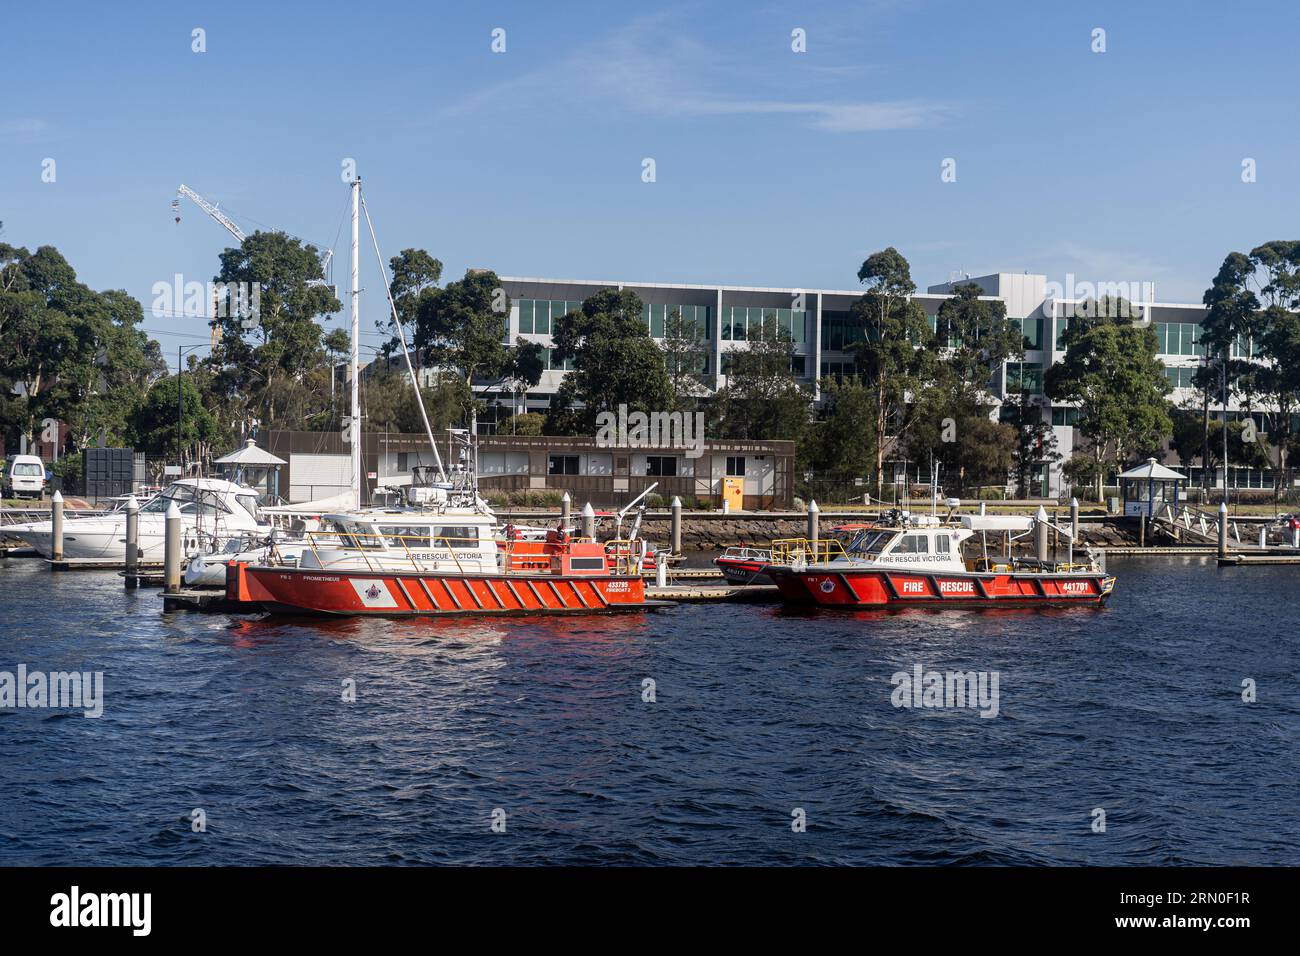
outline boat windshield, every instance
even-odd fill
[[[258,497],[254,494],[240,494],[235,496],[235,503],[243,509],[254,522],[258,522]]]
[[[327,521],[322,523],[322,530],[328,534],[336,537],[340,547],[352,549],[384,550],[384,537],[377,533],[374,525],[364,524],[355,524],[338,521]]]
[[[881,531],[866,529],[857,533],[846,550],[849,554],[866,555],[879,555],[897,533],[892,531]]]
[[[186,485],[171,485],[141,508],[141,513],[165,513],[172,503],[176,503],[182,514],[215,517],[219,515],[229,513],[229,510],[215,493]]]

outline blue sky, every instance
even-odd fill
[[[0,217],[10,244],[59,246],[90,286],[127,289],[149,307],[157,281],[211,279],[228,235],[186,200],[176,225],[169,205],[181,181],[222,204],[244,228],[277,227],[324,245],[346,244],[344,158],[355,158],[386,256],[413,245],[442,258],[449,279],[474,265],[513,275],[851,289],[862,258],[891,244],[908,256],[919,287],[946,280],[951,272],[1032,271],[1063,280],[1154,282],[1162,301],[1198,301],[1225,253],[1300,232],[1294,65],[1299,11],[1292,3],[1199,3],[903,2],[751,4],[326,3],[87,3],[9,5],[0,34]],[[148,317],[167,353],[203,337],[202,320]],[[363,260],[364,328],[384,315],[378,271],[371,252]],[[347,248],[339,248],[333,278],[345,285]],[[193,28],[206,30],[207,53],[191,52]],[[807,53],[791,52],[793,29],[806,30]],[[40,181],[46,157],[57,161],[57,181]],[[945,158],[956,159],[956,182],[940,181]],[[641,182],[645,157],[656,160],[656,182]],[[490,50],[494,28],[505,29],[506,52]],[[1241,163],[1257,163],[1257,182],[1242,183]],[[1104,54],[1090,49],[1098,26],[1106,31]]]

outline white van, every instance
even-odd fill
[[[4,488],[7,495],[13,497],[26,496],[39,497],[43,494],[45,483],[45,466],[39,457],[31,455],[14,455],[9,460],[4,476]]]

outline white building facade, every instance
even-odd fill
[[[747,340],[769,315],[793,340],[793,374],[815,392],[818,378],[855,375],[853,345],[860,332],[849,312],[864,291],[507,277],[501,282],[511,302],[505,333],[512,344],[519,337],[542,345],[548,362],[538,385],[516,401],[506,398],[499,410],[502,416],[525,409],[545,411],[568,370],[552,355],[552,334],[557,319],[597,292],[613,289],[635,292],[644,304],[644,317],[651,336],[662,342],[669,317],[676,311],[695,329],[698,348],[694,355],[694,369],[714,391],[726,384],[730,354],[747,348]],[[1047,497],[1067,492],[1060,468],[1075,449],[1074,408],[1050,402],[1043,393],[1043,374],[1065,355],[1061,340],[1075,306],[1091,296],[1121,295],[1135,306],[1134,322],[1151,323],[1159,341],[1159,355],[1173,388],[1169,397],[1177,406],[1193,395],[1190,378],[1201,361],[1199,344],[1204,305],[1143,301],[1148,290],[1100,286],[1068,299],[1042,274],[1000,273],[956,278],[912,296],[932,319],[956,286],[974,283],[988,299],[1003,302],[1009,319],[1020,324],[1025,338],[1024,360],[1006,364],[990,386],[995,401],[1025,385],[1052,425],[1061,459],[1043,463],[1036,490]],[[1274,476],[1266,470],[1230,469],[1228,481],[1233,488],[1271,488]],[[1243,413],[1235,403],[1229,403],[1229,418]],[[1223,475],[1220,468],[1211,483],[1222,488]]]

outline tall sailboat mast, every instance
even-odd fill
[[[350,427],[351,443],[352,487],[356,507],[362,507],[361,420],[359,402],[359,337],[360,333],[359,302],[359,204],[361,180],[356,176],[351,183],[351,337],[350,370],[351,392]]]

